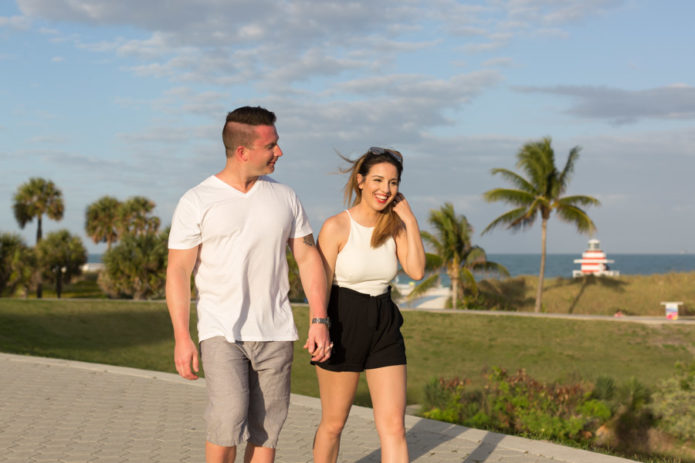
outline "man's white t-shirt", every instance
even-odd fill
[[[197,291],[198,332],[200,341],[216,336],[224,336],[227,341],[295,341],[298,337],[288,296],[289,287],[287,262],[285,256],[288,239],[302,237],[312,233],[307,216],[293,189],[262,175],[247,193],[242,193],[213,175],[184,194],[174,212],[169,238],[169,249],[190,249],[200,245],[194,274]]]

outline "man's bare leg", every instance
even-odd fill
[[[236,455],[236,446],[232,447],[226,447],[217,445],[210,442],[206,440],[205,452],[206,450],[206,463],[234,463]]]
[[[273,463],[275,456],[275,448],[262,447],[254,445],[255,444],[247,443],[244,460],[245,463]]]

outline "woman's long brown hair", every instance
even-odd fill
[[[374,154],[369,151],[356,160],[352,160],[339,154],[340,157],[352,165],[340,171],[343,173],[351,173],[345,187],[345,202],[348,207],[354,206],[360,203],[362,198],[362,190],[359,188],[358,173],[364,180],[371,169],[374,165],[386,162],[395,166],[397,170],[399,184],[400,182],[403,166],[395,157],[387,152],[380,154]],[[395,237],[405,226],[399,217],[393,210],[393,202],[392,202],[381,212],[371,238],[371,246],[375,248],[381,245],[390,237]],[[396,150],[390,150],[399,154]]]

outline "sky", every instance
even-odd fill
[[[606,253],[695,253],[695,27],[695,2],[684,0],[428,0],[312,0],[2,0],[0,8],[0,232],[20,233],[30,245],[35,239],[36,221],[20,230],[12,213],[13,194],[32,176],[50,179],[62,190],[66,211],[61,221],[44,220],[44,234],[64,227],[81,237],[90,253],[104,252],[106,245],[93,243],[84,232],[86,206],[107,194],[122,200],[139,194],[156,202],[155,213],[167,226],[180,195],[225,166],[220,132],[227,112],[244,105],[260,105],[276,112],[282,155],[272,177],[295,188],[307,211],[316,234],[325,218],[343,210],[344,165],[337,153],[356,159],[372,145],[401,150],[405,159],[401,188],[424,230],[429,230],[428,213],[448,202],[473,225],[473,242],[491,253],[540,253],[540,223],[515,233],[500,227],[482,236],[480,231],[512,206],[483,201],[484,191],[509,185],[490,171],[495,168],[516,169],[516,153],[526,143],[550,136],[560,169],[574,146],[582,148],[566,195],[592,195],[602,203],[586,210],[597,226],[596,235]],[[548,229],[548,252],[581,254],[589,238],[553,216]]]

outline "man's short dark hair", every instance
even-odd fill
[[[227,157],[230,157],[238,146],[250,146],[255,139],[255,132],[252,127],[263,125],[271,126],[275,124],[276,118],[274,113],[266,109],[259,106],[255,107],[245,106],[228,113],[225,122],[222,133],[223,142],[227,153]]]
[[[226,122],[235,122],[247,125],[257,126],[258,125],[275,125],[276,117],[274,113],[266,109],[259,106],[255,107],[245,106],[236,109],[227,115]]]

